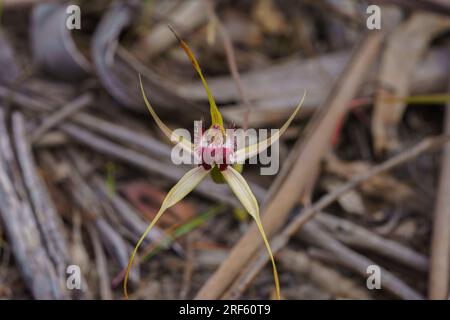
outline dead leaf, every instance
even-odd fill
[[[33,58],[37,65],[53,76],[68,81],[78,81],[87,77],[91,74],[92,70],[91,66],[89,62],[78,49],[72,37],[72,33],[66,26],[67,13],[66,12],[67,5],[41,4],[34,7],[32,15],[31,35],[31,39]]]
[[[158,211],[161,203],[162,203],[166,195],[166,193],[159,190],[147,183],[138,181],[139,182],[134,182],[124,185],[122,189],[126,197],[130,202],[134,206],[149,220],[152,220]],[[161,217],[160,223],[163,228],[171,227],[175,224],[182,224],[190,219],[194,216],[194,207],[185,201],[181,201],[167,210],[166,214]]]
[[[346,212],[361,215],[365,215],[366,209],[363,200],[360,194],[357,190],[351,190],[338,198],[338,202],[340,205]],[[325,188],[328,192],[332,192],[337,189],[341,187],[345,182],[341,181],[337,179],[330,178],[323,180],[323,184]]]

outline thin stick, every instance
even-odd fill
[[[98,231],[103,244],[110,255],[113,256],[116,261],[119,268],[123,268],[127,265],[130,248],[124,238],[120,235],[119,228],[111,223],[105,218],[102,203],[93,189],[85,180],[70,155],[65,157],[67,162],[72,164],[71,168],[72,168],[70,176],[68,176],[68,183],[69,187],[72,192],[72,196],[75,202],[85,215],[87,219],[92,220],[92,223]],[[134,270],[130,277],[133,283],[137,283],[139,279],[139,274],[137,270]]]
[[[367,277],[367,267],[371,265],[376,265],[375,262],[356,252],[350,249],[327,233],[320,229],[314,221],[312,221],[306,225],[300,234],[301,238],[314,245],[331,252],[343,265],[352,270],[365,277]],[[379,266],[382,279],[382,288],[389,291],[402,299],[411,300],[423,299],[423,296],[409,286],[395,275],[380,266]]]
[[[31,146],[26,138],[25,129],[25,121],[21,113],[17,112],[13,114],[13,126],[14,140],[16,148],[17,158],[22,172],[23,180],[30,198],[33,210],[36,216],[36,221],[40,228],[43,241],[48,252],[55,265],[62,287],[64,287],[66,276],[66,268],[70,260],[68,253],[69,251],[61,218],[57,213],[55,207],[48,190],[44,182],[40,176],[32,153]]]
[[[113,296],[111,288],[111,283],[108,271],[106,255],[105,254],[102,247],[100,237],[97,231],[93,226],[93,225],[88,223],[86,226],[92,243],[95,254],[96,265],[97,267],[97,272],[99,280],[99,286],[100,296],[102,300],[112,300]]]
[[[14,254],[15,260],[19,270],[26,285],[35,299],[63,299],[67,298],[67,294],[61,289],[55,269],[51,260],[46,251],[41,239],[41,235],[30,205],[26,198],[16,187],[17,183],[13,180],[17,177],[12,174],[10,159],[6,159],[5,155],[13,155],[12,147],[10,143],[10,138],[6,126],[6,121],[2,107],[0,107],[0,209],[0,218],[3,224],[11,246],[11,250]]]
[[[86,107],[93,102],[93,97],[91,93],[86,93],[81,96],[70,102],[53,113],[45,117],[45,120],[35,129],[29,134],[31,143],[37,142],[45,133],[56,126],[64,120],[68,118],[80,110]]]
[[[449,292],[450,247],[450,196],[450,146],[447,146],[444,150],[442,157],[442,165],[440,175],[439,187],[437,196],[431,247],[431,258],[429,282],[429,299],[447,299]],[[450,135],[450,103],[446,105],[445,128],[445,132]]]
[[[382,256],[390,258],[392,261],[396,261],[408,267],[423,273],[428,273],[429,267],[429,261],[427,257],[398,242],[385,238],[345,219],[328,214],[321,213],[314,219],[338,240],[351,247],[362,249],[373,252]]]

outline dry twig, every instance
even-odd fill
[[[62,287],[65,285],[66,271],[66,267],[70,261],[68,254],[68,247],[65,233],[61,219],[57,212],[44,182],[39,175],[32,154],[31,147],[26,138],[24,117],[19,113],[13,113],[13,127],[15,144],[17,149],[18,160],[21,168],[24,182],[31,201],[32,206],[36,216],[36,220],[40,228],[43,240],[51,258],[55,264]]]
[[[431,259],[429,285],[429,299],[447,299],[449,292],[450,251],[450,196],[450,146],[445,147],[442,157],[442,164],[435,211],[433,227],[433,232],[431,246]],[[447,104],[445,119],[445,132],[450,135],[450,104]]]
[[[398,242],[384,238],[370,231],[347,220],[327,214],[321,213],[314,220],[326,228],[333,237],[349,246],[370,251],[389,258],[411,268],[424,273],[428,272],[429,268],[429,262],[427,257]]]
[[[2,108],[0,108],[0,147],[1,151],[0,156],[0,201],[2,204],[0,207],[0,214],[14,254],[16,262],[26,284],[35,299],[62,299],[67,297],[67,294],[61,290],[61,285],[53,265],[45,250],[45,246],[42,242],[39,228],[32,211],[31,206],[22,192],[15,187],[22,182],[12,181],[18,176],[12,174],[13,169],[9,161],[14,159],[6,157],[13,157],[13,153],[8,132],[6,126],[6,119]]]

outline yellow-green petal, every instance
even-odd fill
[[[228,166],[227,169],[222,172],[223,176],[232,190],[243,206],[254,219],[257,225],[263,239],[265,245],[269,254],[272,264],[276,293],[277,299],[279,300],[281,296],[280,293],[280,288],[277,269],[276,266],[271,248],[260,219],[259,210],[259,206],[256,199],[251,190],[249,186],[241,174],[230,166]]]
[[[161,206],[158,212],[138,241],[130,257],[124,280],[123,288],[125,297],[128,298],[127,285],[130,270],[133,264],[134,259],[138,249],[147,235],[160,218],[165,211],[180,201],[196,187],[209,172],[209,171],[204,169],[203,167],[199,166],[187,172],[168,193]]]
[[[255,144],[249,146],[238,150],[235,152],[234,157],[232,161],[234,163],[243,163],[247,159],[251,158],[259,153],[260,153],[268,148],[274,143],[279,140],[279,139],[289,126],[297,114],[300,110],[306,96],[306,89],[300,102],[296,108],[293,113],[286,122],[280,129],[279,131],[268,138]]]

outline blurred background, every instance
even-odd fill
[[[448,299],[450,240],[450,146],[446,146],[450,133],[450,3],[445,0],[242,0],[65,1],[5,0],[0,2],[0,299],[122,299],[122,281],[132,248],[158,210],[168,190],[190,167],[170,162],[171,146],[146,110],[139,88],[138,73],[142,75],[148,98],[168,127],[193,130],[193,120],[209,121],[209,105],[202,84],[167,25],[172,25],[195,53],[227,125],[245,128],[279,128],[289,118],[306,88],[307,96],[300,114],[280,140],[280,172],[273,176],[260,175],[260,165],[245,165],[243,173],[260,204],[264,227],[271,240],[279,271],[283,299]],[[167,211],[144,242],[130,277],[130,299],[265,299],[274,298],[273,276],[266,252],[255,226],[226,185],[216,184],[209,178],[184,200]]]

